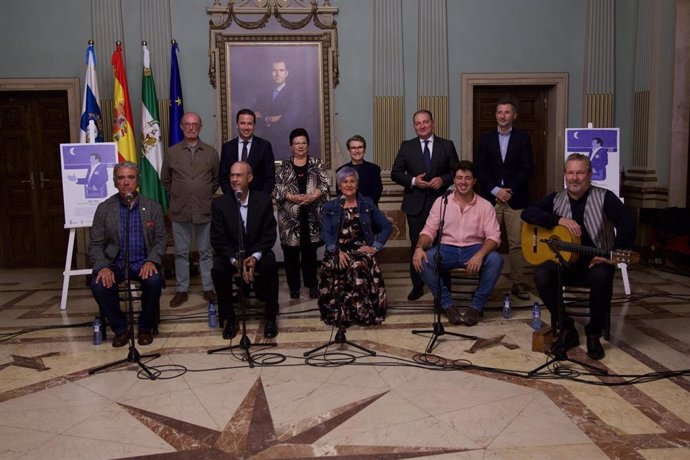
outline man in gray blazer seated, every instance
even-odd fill
[[[138,328],[138,345],[149,345],[153,340],[152,331],[154,324],[154,316],[159,307],[161,291],[164,286],[164,278],[159,270],[166,247],[167,239],[162,209],[158,203],[137,193],[139,182],[139,169],[137,164],[126,161],[117,164],[114,168],[114,179],[118,194],[112,196],[100,204],[95,213],[91,230],[91,243],[89,249],[89,256],[93,269],[91,288],[96,301],[110,323],[115,336],[112,342],[113,347],[121,347],[127,344],[132,332],[129,326],[124,312],[120,309],[117,285],[125,279],[125,247],[120,247],[125,237],[125,224],[129,215],[129,246],[128,260],[129,278],[140,282],[142,293],[142,311],[139,317]]]

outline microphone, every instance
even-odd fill
[[[125,196],[125,199],[127,203],[131,203],[133,200],[133,194],[131,192],[127,192]]]
[[[236,192],[235,190],[235,196],[238,201],[241,201],[242,196],[242,192],[241,190],[237,190]]]
[[[448,197],[455,191],[452,189],[447,189],[444,193],[442,197],[442,198],[447,205],[447,203]]]
[[[344,207],[345,201],[346,199],[344,195],[340,195],[338,199],[341,207]]]

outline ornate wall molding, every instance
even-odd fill
[[[219,118],[218,130],[222,141],[231,138],[235,115],[229,112],[239,109],[232,102],[231,77],[231,68],[233,61],[230,56],[233,43],[254,44],[266,49],[272,47],[310,45],[317,44],[320,50],[319,61],[320,68],[318,78],[320,82],[318,103],[320,112],[318,137],[321,151],[317,152],[328,167],[332,166],[332,153],[334,149],[333,121],[334,117],[333,90],[339,81],[337,31],[337,24],[333,17],[339,11],[326,0],[320,4],[315,0],[247,0],[241,1],[229,0],[224,6],[218,0],[206,9],[209,16],[209,83],[216,89]],[[277,160],[282,152],[281,148],[276,154]]]

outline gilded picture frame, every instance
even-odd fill
[[[293,128],[305,128],[309,134],[310,142],[309,154],[320,159],[329,167],[332,155],[332,70],[333,62],[332,33],[321,33],[246,35],[218,35],[215,39],[218,61],[218,86],[221,117],[221,131],[224,142],[236,136],[235,115],[241,108],[251,108],[257,115],[255,135],[271,141],[276,161],[290,157],[289,134]]]

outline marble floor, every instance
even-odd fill
[[[149,381],[136,364],[128,363],[89,376],[90,368],[128,357],[127,348],[113,349],[109,341],[93,346],[91,324],[97,309],[82,278],[72,279],[66,311],[59,308],[62,279],[60,270],[0,270],[0,459],[195,458],[288,458],[391,459],[414,458],[463,459],[690,459],[690,381],[687,373],[663,374],[690,369],[690,283],[688,277],[642,266],[631,267],[632,296],[625,298],[620,277],[616,280],[610,342],[605,342],[606,358],[595,364],[586,357],[584,345],[568,354],[573,358],[605,368],[612,376],[595,375],[578,366],[561,362],[527,379],[527,372],[543,364],[548,357],[532,350],[529,302],[515,301],[513,318],[504,321],[499,310],[502,294],[511,284],[502,276],[483,320],[473,328],[446,325],[446,331],[473,335],[470,339],[442,335],[430,356],[424,354],[429,338],[409,333],[414,328],[428,329],[433,323],[430,294],[415,303],[405,300],[409,287],[405,265],[383,266],[390,304],[387,321],[377,328],[350,327],[346,338],[377,353],[371,357],[350,346],[334,346],[305,360],[303,352],[330,340],[335,331],[320,322],[314,299],[290,300],[281,272],[279,332],[276,348],[251,347],[257,365],[251,369],[238,350],[207,354],[208,350],[231,344],[221,338],[219,329],[209,329],[198,279],[190,292],[190,301],[175,310],[167,306],[174,292],[174,281],[163,293],[160,332],[151,345],[138,348],[141,353],[160,353],[160,358],[142,360],[159,378]],[[247,323],[248,338],[256,345],[262,342],[263,321],[254,318]],[[636,384],[622,385],[640,376]]]

